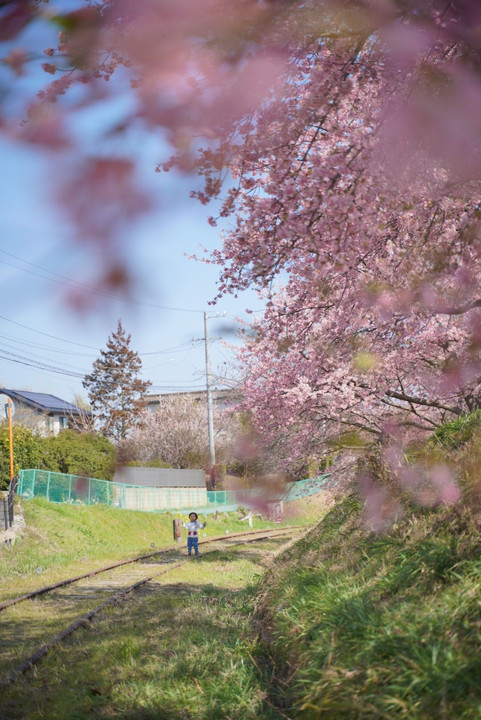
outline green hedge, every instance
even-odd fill
[[[56,472],[94,477],[111,481],[115,470],[116,453],[114,445],[105,437],[96,433],[82,433],[72,430],[65,430],[54,436],[45,438],[35,434],[27,427],[13,425],[14,474],[21,469],[34,467]],[[10,455],[8,429],[7,423],[3,421],[0,425],[0,489],[7,489],[10,478]]]

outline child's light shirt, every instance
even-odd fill
[[[197,520],[193,521],[189,521],[187,524],[183,523],[183,527],[188,530],[188,536],[191,537],[198,537],[198,531],[199,529],[203,529],[205,526]]]

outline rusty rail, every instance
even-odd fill
[[[0,612],[5,611],[8,607],[73,583],[111,570],[121,566],[141,561],[155,556],[168,554],[173,548],[155,551],[142,555],[132,559],[120,561],[105,567],[67,579],[58,582],[30,592],[4,602],[0,606]],[[230,538],[269,532],[273,533],[288,532],[300,526],[293,526],[289,528],[273,530],[265,530],[245,531],[237,533],[233,533],[228,536],[217,536],[208,540],[201,541],[199,544],[207,544]]]
[[[187,559],[171,565],[166,568],[123,589],[75,621],[49,641],[43,645],[19,665],[12,670],[0,680],[0,688],[13,684],[19,676],[31,669],[54,647],[82,627],[86,627],[93,618],[108,606],[115,604],[125,596],[159,576],[167,573],[189,562]],[[228,536],[220,536],[201,542],[205,544],[229,540],[234,537],[256,535],[256,537],[246,540],[232,543],[231,545],[243,545],[268,539],[282,537],[298,529],[298,525],[289,528],[274,530],[261,530],[249,532],[235,533]],[[114,565],[85,574],[27,594],[13,600],[17,602],[48,592],[55,588],[78,581],[80,579],[104,572],[119,566],[134,562],[157,555],[166,554],[167,551],[158,551],[127,561],[123,561]],[[216,551],[212,549],[209,554]],[[9,604],[15,604],[12,600]],[[260,532],[265,534],[259,536]]]

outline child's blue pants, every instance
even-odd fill
[[[188,554],[190,555],[192,551],[192,547],[194,549],[196,556],[198,553],[198,537],[188,537],[187,540],[187,544]]]

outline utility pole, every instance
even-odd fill
[[[215,451],[213,417],[213,408],[211,387],[210,372],[209,338],[208,335],[208,317],[207,312],[204,312],[204,329],[205,351],[206,375],[207,404],[208,422],[209,452],[209,489],[213,491],[214,485]]]

